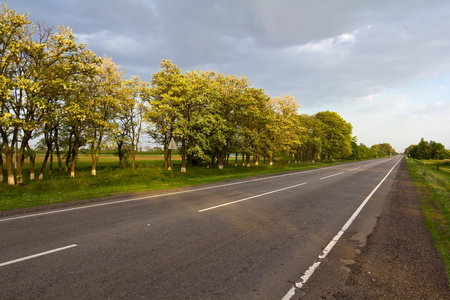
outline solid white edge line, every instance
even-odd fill
[[[286,294],[281,300],[290,300],[294,296],[297,289],[300,290],[321,263],[321,260],[327,256],[327,255],[338,241],[343,234],[353,222],[359,214],[363,208],[373,195],[387,178],[391,174],[394,169],[399,163],[401,159],[397,161],[397,162],[380,182],[365,199],[337,234],[329,243],[324,249],[321,255],[319,255],[317,260],[311,265],[301,278],[301,282],[296,282],[294,285]]]
[[[2,263],[0,263],[0,267],[1,267],[19,262],[42,256],[47,255],[53,253],[71,248],[79,246],[77,244],[73,244],[68,246],[67,246],[51,250],[43,252],[25,257],[9,261]]]
[[[238,200],[230,202],[229,202],[215,206],[199,210],[197,211],[200,213],[206,211],[211,210],[222,207],[234,204],[252,199],[259,197],[260,197],[274,193],[289,189],[296,187],[301,186],[306,184],[306,182],[304,183],[298,184],[280,189],[264,193],[256,195]]]
[[[345,172],[342,172],[338,173],[324,177],[320,178],[320,180],[326,179],[332,177],[340,175],[344,173]]]

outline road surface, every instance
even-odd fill
[[[400,157],[362,162],[358,162],[306,171],[287,173],[199,186],[156,194],[142,195],[82,206],[0,218],[0,288],[2,299],[245,299],[291,299],[301,294],[301,289],[308,279],[303,274],[312,274],[340,237],[350,226],[353,237],[363,243],[375,225],[398,168]]]

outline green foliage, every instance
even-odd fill
[[[326,111],[324,112],[320,112],[315,115],[316,118],[320,120],[323,124],[321,128],[323,141],[322,142],[322,154],[323,158],[329,159],[336,158],[344,158],[351,154],[352,130],[352,125],[344,120],[344,119],[335,112]]]
[[[447,275],[450,282],[450,165],[448,161],[422,160],[407,159],[407,164],[415,185],[421,197],[421,206],[425,219],[425,225],[432,235],[436,248],[445,264]],[[439,169],[435,168],[439,164]]]
[[[373,157],[389,157],[395,155],[395,149],[393,149],[391,145],[387,143],[385,143],[381,144],[373,145],[371,148],[372,151],[375,156]]]
[[[443,144],[432,141],[428,142],[422,138],[418,145],[411,145],[405,149],[405,154],[410,157],[417,159],[437,159],[437,160],[441,159],[450,158],[450,151],[446,150]]]

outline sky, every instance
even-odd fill
[[[248,77],[254,87],[263,89],[270,96],[292,95],[301,106],[299,113],[313,114],[326,110],[335,111],[353,125],[353,134],[359,142],[369,146],[381,143],[390,143],[398,153],[413,144],[418,144],[421,138],[441,143],[450,150],[450,1],[445,0],[183,0],[11,0],[0,2],[22,14],[29,13],[29,19],[55,28],[59,25],[70,27],[78,40],[100,56],[107,55],[125,70],[128,77],[139,75],[141,79],[150,82],[151,75],[159,71],[159,63],[164,59],[172,60],[183,72],[198,70]]]

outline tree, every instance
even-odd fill
[[[208,83],[203,76],[201,76],[200,71],[195,71],[185,73],[184,97],[182,97],[179,106],[180,116],[174,129],[174,135],[180,139],[181,143],[181,151],[182,163],[181,172],[186,172],[186,163],[188,159],[191,166],[193,159],[200,161],[206,158],[205,151],[209,150],[209,143],[208,139],[214,122],[212,115],[211,109]]]
[[[163,145],[164,158],[166,169],[171,169],[171,158],[168,150],[169,142],[173,138],[176,125],[178,121],[182,117],[180,109],[180,105],[185,95],[186,83],[185,77],[181,72],[179,68],[169,60],[163,60],[160,64],[161,71],[152,75],[151,88],[144,94],[144,100],[148,102],[150,107],[146,115],[146,119],[150,124],[149,134],[156,142]]]
[[[241,125],[242,142],[243,151],[246,155],[246,163],[248,168],[250,165],[250,154],[254,156],[255,165],[259,165],[259,157],[263,152],[267,152],[269,143],[274,141],[268,141],[268,127],[265,126],[271,121],[277,122],[276,114],[268,114],[267,110],[270,106],[270,97],[261,89],[257,89],[253,87],[246,87],[244,94],[244,101],[243,106],[244,108],[241,113],[241,120],[243,121]],[[270,117],[274,117],[271,120]]]
[[[404,150],[406,155],[416,159],[443,159],[448,157],[448,151],[445,150],[445,146],[443,144],[432,141],[428,142],[422,138],[418,145],[411,145]]]
[[[0,19],[0,95],[1,102],[0,115],[0,133],[2,140],[3,150],[5,156],[8,180],[9,185],[15,185],[13,165],[13,159],[20,132],[20,127],[25,125],[20,117],[20,108],[16,100],[20,101],[23,96],[23,88],[18,93],[19,83],[16,79],[19,75],[17,66],[21,59],[22,50],[29,38],[29,30],[28,26],[31,22],[28,19],[26,15],[21,15],[14,11],[7,8],[3,3]]]
[[[417,152],[418,159],[430,159],[431,157],[431,151],[432,151],[430,143],[424,140],[424,138],[422,138],[417,147],[418,147]]]
[[[431,151],[431,159],[438,159],[438,160],[446,158],[447,155],[446,154],[445,146],[443,144],[432,141],[430,141]]]
[[[79,148],[87,144],[93,132],[87,132],[92,124],[92,119],[99,116],[95,112],[95,88],[96,84],[95,77],[98,71],[98,66],[100,62],[93,52],[88,50],[80,52],[76,66],[80,67],[80,72],[74,75],[72,85],[73,89],[65,95],[63,112],[64,114],[64,127],[66,131],[67,141],[67,151],[66,168],[70,167],[70,175],[73,179],[75,176],[76,164],[79,152]]]
[[[272,105],[273,103],[269,97],[265,103],[265,107],[263,117],[261,121],[264,124],[262,136],[263,136],[262,141],[262,147],[264,155],[269,157],[269,165],[272,166],[274,162],[274,157],[276,153],[277,142],[276,142],[279,135],[279,130],[277,114],[273,109]]]
[[[34,60],[32,72],[40,75],[33,78],[33,82],[40,82],[38,90],[40,92],[29,96],[41,101],[39,113],[39,130],[44,136],[42,143],[47,149],[39,175],[39,179],[42,180],[45,167],[48,160],[50,158],[49,172],[51,175],[52,167],[53,151],[56,150],[58,159],[59,170],[62,169],[61,155],[59,145],[59,130],[64,117],[63,109],[64,105],[64,101],[68,94],[74,90],[73,76],[78,73],[83,72],[83,66],[77,64],[78,58],[84,50],[84,45],[78,45],[70,29],[59,26],[57,32],[52,33],[50,28],[42,28],[39,24],[39,44],[43,46]]]
[[[314,164],[317,155],[321,153],[322,146],[324,125],[321,120],[314,116],[310,116],[305,114],[299,116],[300,120],[300,124],[305,128],[305,134],[303,146],[304,154],[303,153],[304,158],[302,159],[306,160],[310,159]]]
[[[323,130],[323,134],[322,153],[323,159],[329,160],[335,158],[342,158],[347,156],[351,154],[352,129],[352,125],[344,120],[340,115],[335,112],[326,111],[324,112],[320,112],[315,115],[324,125]]]
[[[283,96],[274,98],[271,99],[272,110],[275,112],[277,128],[278,130],[275,141],[276,145],[276,149],[285,155],[290,155],[292,151],[301,145],[301,142],[299,138],[299,133],[303,131],[304,128],[300,125],[297,111],[300,106],[291,95],[284,95]]]
[[[119,163],[119,167],[123,169],[123,160],[125,157],[126,153],[130,153],[132,162],[132,170],[135,170],[136,166],[135,161],[143,125],[144,119],[147,109],[144,102],[141,100],[143,96],[147,91],[148,87],[146,83],[142,81],[138,76],[133,76],[132,78],[123,82],[124,86],[124,91],[125,93],[122,105],[122,109],[119,115],[116,119],[118,130],[114,138],[118,148]]]
[[[92,163],[91,175],[96,175],[96,170],[102,148],[107,138],[115,135],[117,129],[117,123],[114,122],[121,112],[125,98],[123,87],[123,74],[118,71],[119,67],[113,62],[111,58],[104,57],[101,64],[97,66],[96,76],[93,79],[88,98],[91,104],[87,109],[89,110],[88,119],[89,124],[87,130],[87,137],[90,147],[90,152]]]
[[[212,78],[209,84],[209,88],[211,92],[209,96],[211,99],[210,104],[211,108],[210,111],[212,115],[211,120],[211,133],[209,139],[211,160],[214,161],[217,157],[217,164],[219,169],[223,169],[226,159],[232,151],[242,150],[245,138],[244,133],[244,119],[248,112],[247,106],[254,98],[249,99],[246,94],[249,84],[249,80],[244,77],[239,78],[235,76],[228,76],[221,74],[210,73]]]
[[[377,144],[372,146],[371,148],[375,154],[376,157],[390,157],[390,156],[395,154],[395,151],[389,143],[383,143],[381,144]]]

